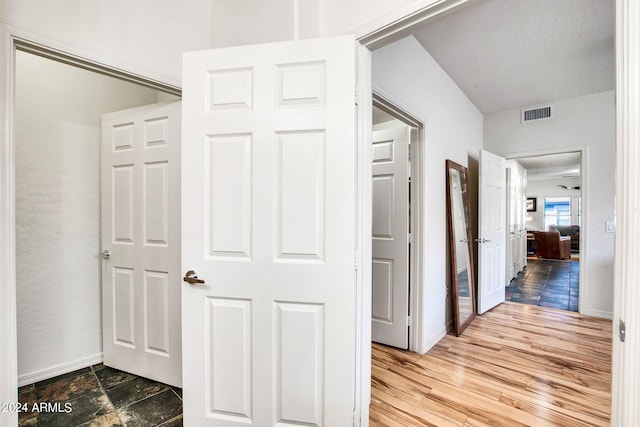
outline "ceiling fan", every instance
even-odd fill
[[[576,186],[570,187],[563,185],[559,184],[556,186],[569,190],[580,190],[581,187],[580,186]]]

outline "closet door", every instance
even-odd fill
[[[103,340],[105,365],[176,386],[182,386],[181,331],[180,227],[180,164],[181,102],[148,106],[104,115],[102,121],[102,238]]]

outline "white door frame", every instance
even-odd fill
[[[0,103],[0,270],[0,379],[0,402],[17,402],[17,339],[16,284],[15,187],[15,159],[14,128],[13,124],[15,97],[15,53],[17,49],[102,74],[179,96],[182,89],[173,85],[128,71],[123,67],[105,65],[84,52],[75,55],[73,48],[39,36],[31,32],[11,26],[0,21],[0,57],[4,66],[0,68],[0,99],[4,101]],[[17,413],[0,412],[0,425],[17,426]]]
[[[411,321],[409,327],[409,350],[424,354],[422,327],[423,315],[423,289],[422,285],[423,275],[423,263],[420,256],[423,252],[423,215],[424,185],[423,178],[424,156],[424,121],[406,107],[394,100],[388,95],[383,93],[379,88],[373,88],[373,105],[391,115],[411,128],[411,150],[410,154],[411,162],[411,184],[410,203],[411,207],[410,218],[410,227],[413,239],[410,245],[409,262],[409,309]]]
[[[588,231],[586,226],[588,219],[588,209],[584,208],[588,206],[589,194],[589,189],[585,184],[587,181],[586,177],[589,172],[587,159],[588,155],[588,146],[576,146],[574,147],[563,147],[552,149],[543,149],[509,154],[504,157],[507,159],[516,159],[526,157],[532,157],[546,155],[559,154],[573,152],[571,153],[579,152],[581,156],[580,165],[580,172],[581,204],[582,208],[581,213],[580,245],[579,283],[579,312],[582,313],[585,306],[585,299],[584,284],[587,283],[588,275],[585,261],[588,261]]]
[[[635,0],[616,0],[616,132],[617,136],[616,153],[616,218],[614,282],[613,346],[611,426],[640,425],[640,408],[637,404],[640,394],[640,319],[638,312],[640,301],[640,289],[637,285],[637,278],[640,271],[637,255],[640,250],[640,218],[637,214],[639,199],[637,191],[624,191],[638,188],[640,181],[637,171],[640,166],[640,148],[637,143],[640,129],[640,94],[637,89],[640,85],[640,3]],[[623,343],[618,334],[621,321],[626,323],[626,339]]]

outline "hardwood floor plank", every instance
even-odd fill
[[[610,321],[582,316],[577,313],[511,303],[504,303],[474,320],[461,337],[447,335],[426,354],[422,355],[374,344],[372,348],[372,397],[370,426],[568,426],[608,426],[610,417],[611,359],[612,326]]]

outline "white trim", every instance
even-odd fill
[[[0,142],[0,322],[0,379],[0,402],[17,402],[17,356],[15,266],[15,236],[14,157],[12,126],[13,86],[14,54],[10,32],[0,26],[0,57],[3,65],[0,69],[1,86],[0,91],[0,127],[1,131]],[[0,424],[13,427],[17,426],[18,419],[16,413],[0,412]]]
[[[359,420],[364,420],[364,426],[368,425],[370,400],[371,400],[371,335],[372,267],[371,263],[372,255],[372,180],[372,103],[371,80],[371,52],[365,47],[356,42],[357,68],[357,92],[356,96],[357,112],[357,124],[356,135],[357,139],[356,168],[358,176],[356,177],[357,185],[357,250],[359,264],[356,273],[356,363],[354,425]]]
[[[161,75],[149,70],[143,70],[121,62],[113,58],[102,55],[98,55],[94,52],[51,37],[38,32],[32,29],[8,21],[0,17],[0,28],[8,33],[10,38],[27,41],[30,44],[43,46],[52,51],[57,51],[84,60],[84,62],[96,64],[105,68],[116,70],[129,75],[139,77],[144,80],[161,84],[176,88],[181,88],[181,82],[165,75]]]
[[[81,57],[71,54],[20,38],[14,36],[14,47],[18,50],[70,65],[78,68],[83,69],[153,89],[158,90],[162,90],[166,92],[177,96],[181,96],[181,88],[154,80],[100,63],[88,61]]]
[[[595,317],[605,319],[612,320],[613,318],[613,313],[608,311],[598,310],[592,310],[586,309],[588,310],[581,310],[580,313],[581,314],[585,316]],[[614,336],[616,333],[616,329],[614,324]]]
[[[446,13],[450,13],[460,7],[478,0],[415,0],[396,10],[355,30],[354,33],[357,40],[370,49],[374,50],[400,39],[410,34],[416,26],[422,24],[431,19]]]
[[[103,359],[103,354],[101,353],[96,354],[53,366],[48,368],[21,375],[18,378],[18,385],[19,387],[58,376],[70,372],[97,364],[102,363]]]
[[[640,3],[636,0],[616,0],[616,128],[617,132],[616,185],[616,220],[614,282],[614,291],[612,391],[611,425],[615,427],[640,426],[640,331],[640,288],[637,281],[640,276],[640,217],[637,212],[640,199],[637,189],[640,185],[640,147],[638,143],[640,136],[640,36]],[[618,334],[618,327],[620,319],[626,323],[626,341],[621,343]]]
[[[452,318],[450,322],[443,330],[442,328],[439,332],[424,343],[426,348],[429,349],[433,347],[434,346],[447,335],[447,327],[451,327],[450,331],[451,330],[453,330],[453,320]]]

